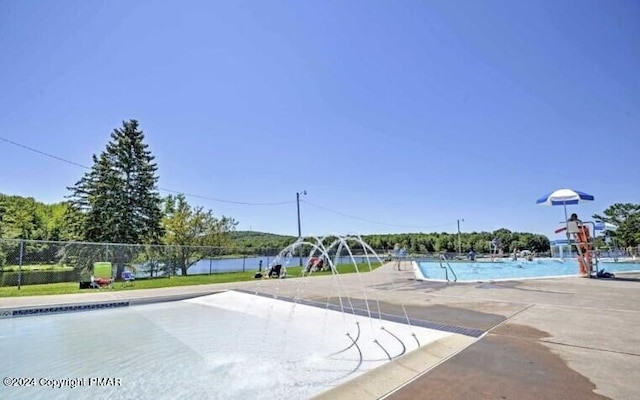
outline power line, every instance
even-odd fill
[[[164,191],[178,194],[182,194],[186,196],[214,201],[219,202],[232,204],[245,205],[268,206],[282,205],[291,204],[295,203],[295,200],[288,201],[274,202],[247,202],[239,201],[227,200],[205,196],[195,194],[164,188],[159,187],[159,189]]]
[[[290,204],[296,203],[294,200],[277,202],[249,202],[229,200],[194,194],[168,188],[158,187],[159,190],[166,192],[185,195],[191,197],[219,202],[223,203],[243,205],[262,206],[270,206]],[[78,167],[89,170],[91,170],[91,168],[85,165],[42,151],[6,138],[0,137],[0,140],[10,144],[62,162]]]
[[[411,228],[422,228],[429,229],[449,226],[456,225],[456,223],[450,223],[438,225],[424,226],[426,225],[411,225],[393,224],[377,221],[367,219],[355,216],[325,207],[312,203],[306,200],[299,200],[302,202],[316,208],[339,215],[361,221],[370,223],[375,224],[394,227]]]
[[[159,190],[166,192],[185,195],[190,197],[213,201],[223,203],[242,205],[259,206],[271,206],[292,204],[296,201],[264,202],[249,202],[229,200],[185,192],[167,188],[158,187]],[[369,223],[393,227],[412,228],[419,228],[430,229],[455,225],[455,223],[428,226],[422,225],[410,225],[394,224],[371,220],[351,215],[335,210],[304,200],[299,200],[313,207],[329,212],[349,218]],[[0,140],[10,144],[33,152],[68,164],[88,170],[92,169],[87,166],[34,148],[0,136]]]
[[[66,159],[53,155],[19,143],[13,141],[2,137],[0,137],[0,140],[18,147],[49,157],[65,163],[86,169],[91,169],[86,166]]]

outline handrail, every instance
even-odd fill
[[[594,273],[597,275],[598,271],[598,255],[596,251],[595,240],[596,230],[596,226],[594,221],[587,221],[582,223],[586,224],[590,224],[592,225],[592,229],[591,234],[589,238],[589,240],[591,244],[591,254],[593,258],[593,262],[591,267],[592,271],[588,271],[590,275]],[[595,271],[593,271],[594,265],[595,267]]]
[[[439,264],[441,268],[445,270],[445,276],[448,283],[450,280],[448,275],[448,271],[445,265],[444,267],[441,260],[445,259],[443,255],[442,254],[440,260]]]
[[[449,282],[451,281],[449,278],[448,270],[450,270],[454,277],[453,281],[457,283],[457,276],[454,271],[444,254],[443,254],[441,255],[440,256],[440,262],[439,262],[441,269],[442,267],[445,271],[445,277],[448,283]],[[442,261],[446,262],[446,266],[444,266]]]

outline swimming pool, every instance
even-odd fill
[[[312,397],[388,362],[387,352],[393,358],[453,334],[448,332],[359,316],[327,309],[244,293],[232,291],[186,300],[81,312],[0,319],[0,353],[4,356],[3,377],[34,379],[29,386],[0,386],[0,398],[23,399],[205,399],[300,399]]]
[[[476,262],[461,262],[447,261],[457,277],[458,282],[533,278],[565,276],[579,276],[579,267],[576,259],[535,259],[531,261],[520,261]],[[428,280],[447,281],[445,270],[438,261],[424,261],[416,260],[414,264],[414,270],[417,280]],[[621,272],[640,271],[640,262],[605,262],[599,261],[598,270],[604,269],[609,272]],[[453,273],[449,270],[449,278],[453,281]]]

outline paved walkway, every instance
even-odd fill
[[[365,308],[437,324],[485,332],[479,339],[456,335],[449,341],[405,356],[386,366],[335,389],[321,397],[327,398],[452,399],[640,399],[640,274],[621,274],[614,280],[575,278],[546,279],[490,283],[454,284],[415,281],[409,264],[402,265],[401,272],[389,264],[372,273],[344,275],[337,280],[330,276],[305,279],[263,280],[239,283],[111,292],[105,291],[70,295],[0,298],[0,312],[16,308],[126,300],[134,303],[185,298],[231,289],[338,304],[341,299],[348,298],[355,308]]]

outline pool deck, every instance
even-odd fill
[[[182,299],[234,289],[272,296],[302,299],[313,302],[339,304],[338,290],[343,299],[349,297],[354,308],[379,310],[384,314],[407,317],[453,328],[452,332],[479,331],[479,337],[457,333],[398,359],[319,396],[328,399],[497,399],[501,400],[516,399],[640,399],[640,274],[618,274],[615,280],[590,279],[577,277],[484,283],[455,283],[416,281],[409,263],[402,264],[400,272],[391,262],[372,273],[343,275],[337,280],[330,276],[307,279],[267,279],[248,282],[138,290],[109,291],[105,290],[69,295],[0,298],[0,313],[18,309],[67,305],[104,303],[124,301],[134,304]]]

